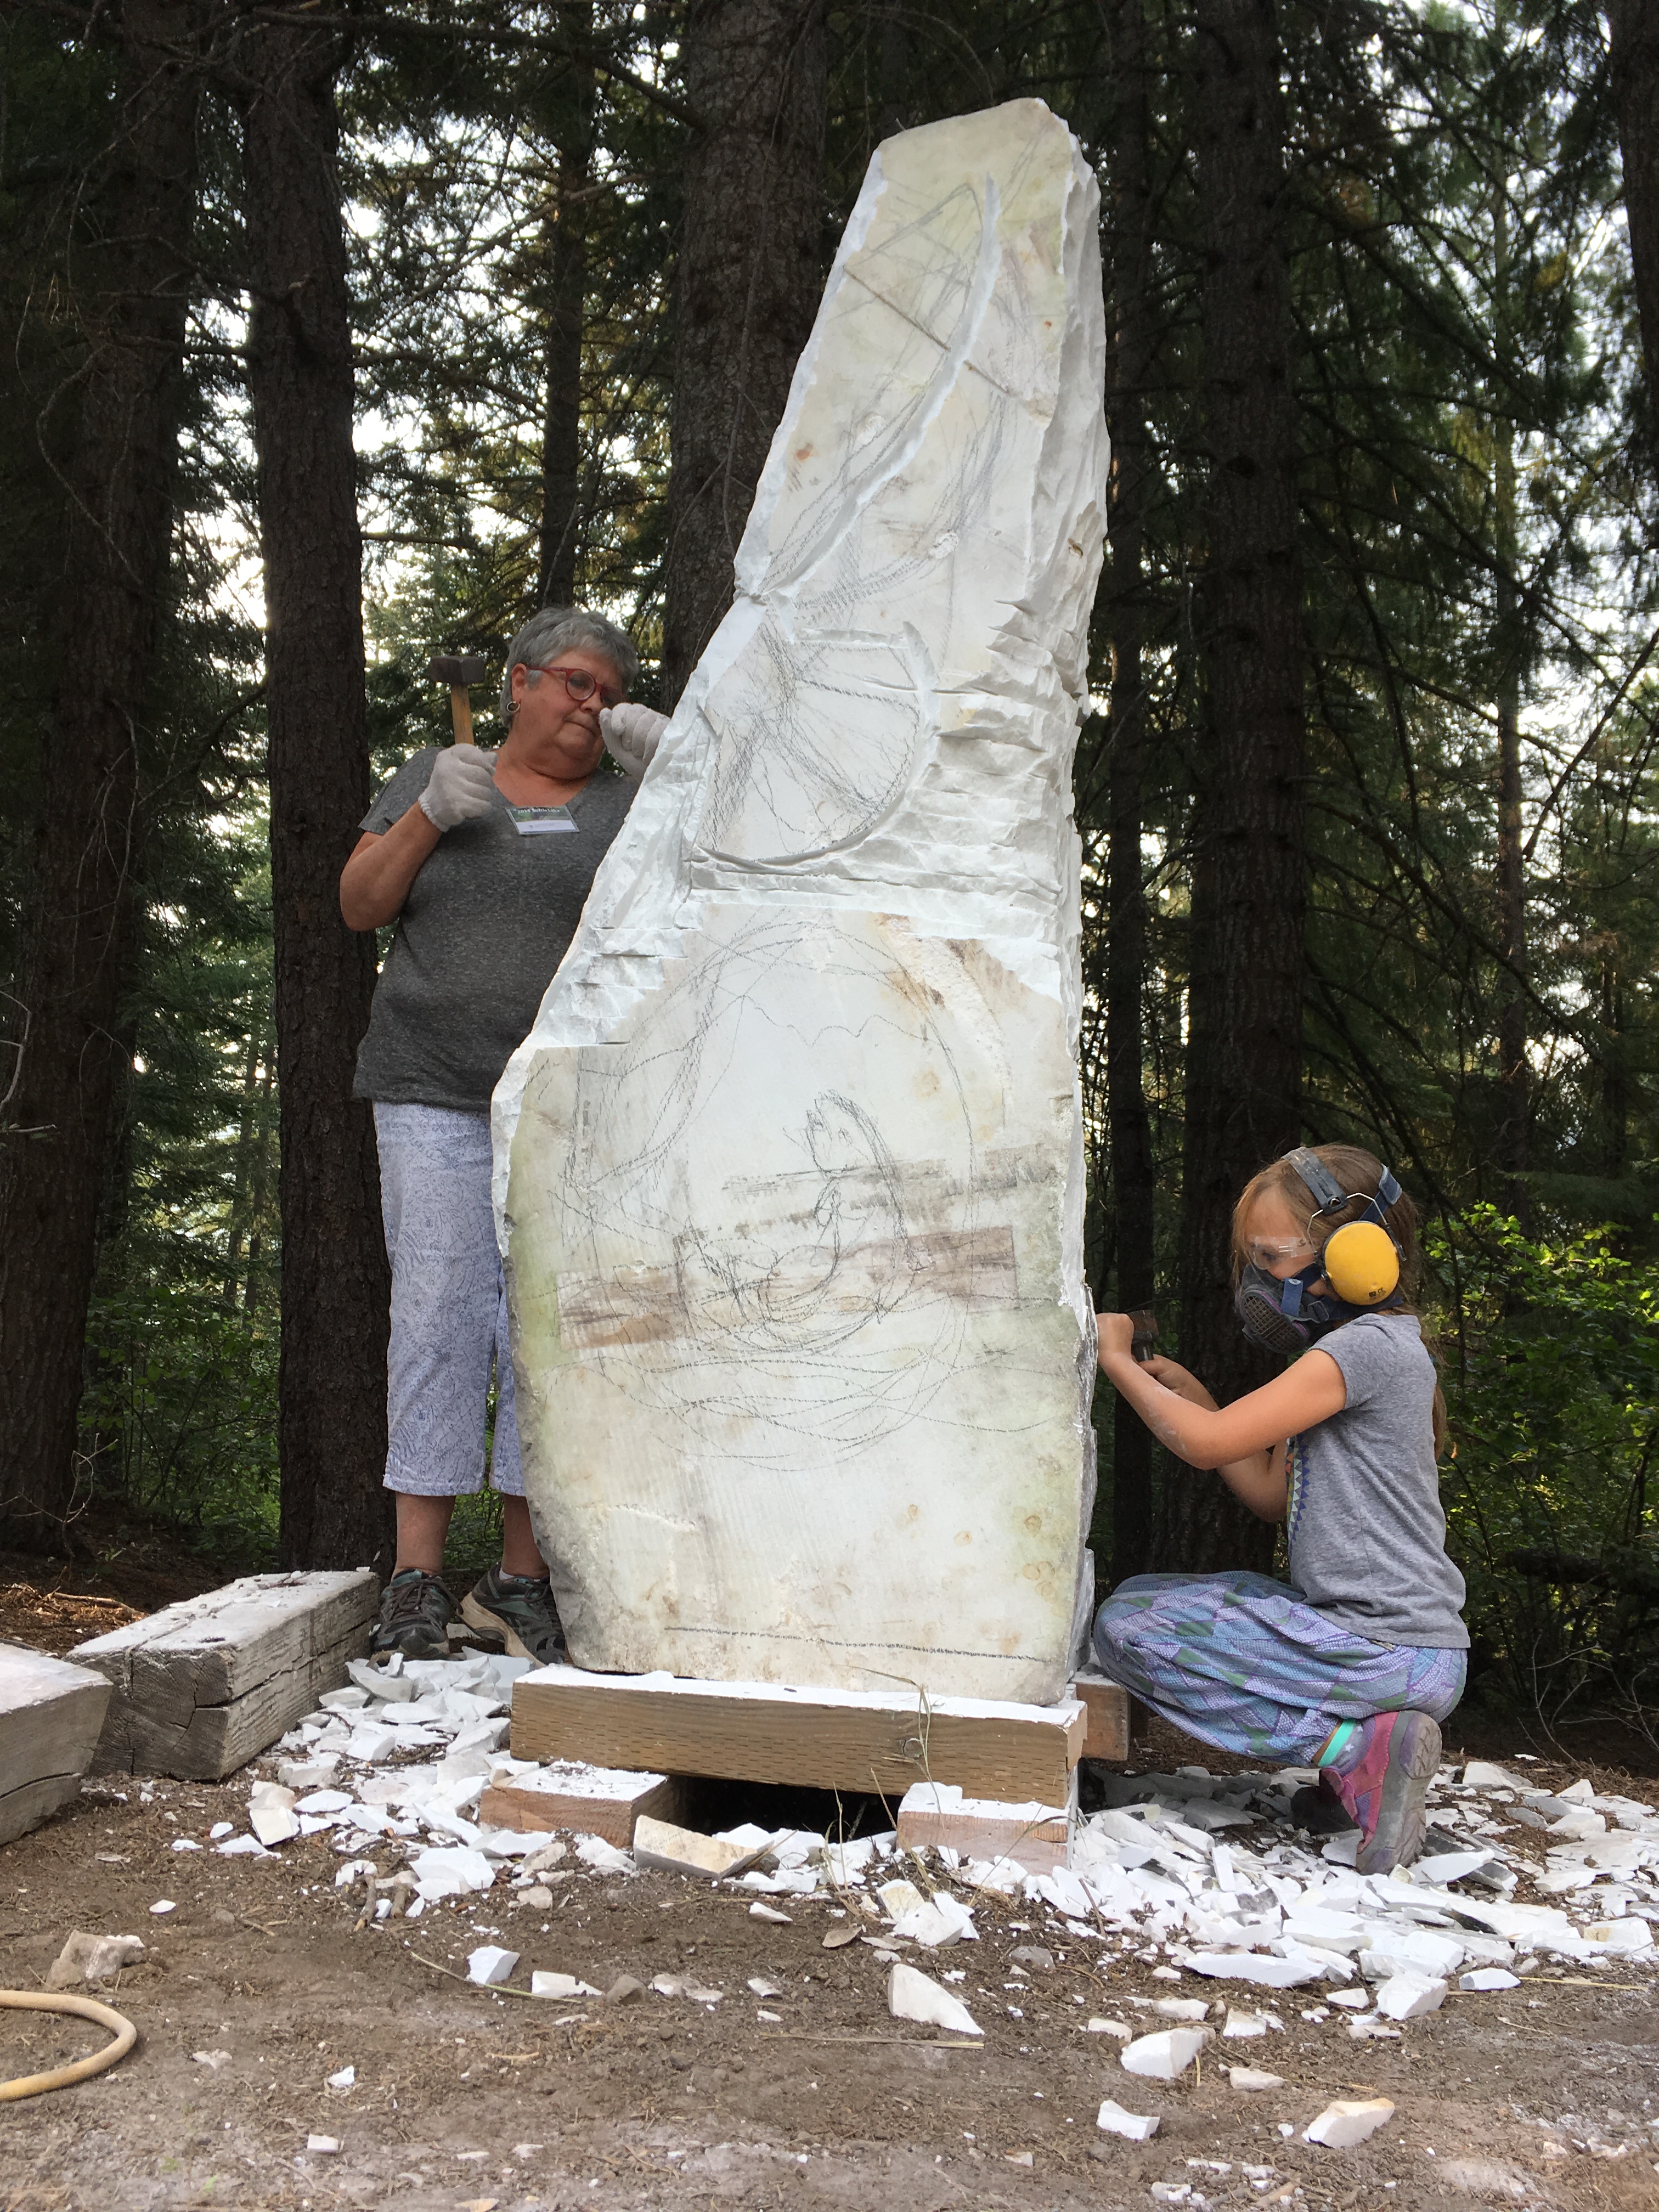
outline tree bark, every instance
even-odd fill
[[[1224,1403],[1267,1381],[1280,1364],[1248,1345],[1232,1309],[1231,1247],[1231,1210],[1246,1180],[1298,1137],[1305,884],[1303,783],[1306,763],[1303,640],[1297,556],[1297,444],[1285,234],[1287,210],[1279,47],[1272,0],[1198,0],[1194,99],[1199,189],[1207,228],[1201,307],[1209,444],[1207,619],[1208,730],[1194,836],[1182,1248],[1183,1286],[1181,1357]],[[1274,1537],[1212,1476],[1176,1473],[1166,1492],[1164,1565],[1185,1571],[1267,1566]]]
[[[351,1097],[356,1051],[367,1023],[376,974],[374,936],[348,932],[339,915],[337,880],[370,799],[353,426],[353,372],[337,150],[336,43],[326,31],[287,27],[251,30],[241,50],[245,203],[252,310],[247,347],[264,573],[282,1243],[279,1430],[283,1559],[289,1566],[355,1566],[382,1559],[392,1525],[384,1474],[388,1288],[371,1109]]]
[[[146,694],[167,593],[196,182],[197,74],[181,64],[199,30],[195,0],[127,0],[105,26],[124,47],[106,170],[86,184],[61,304],[78,318],[84,343],[62,568],[52,611],[59,688],[53,701],[16,1017],[0,1144],[0,1518],[10,1541],[48,1547],[62,1540],[74,1505],[77,1407],[106,1160],[126,1059],[118,1032],[118,1002],[132,934],[143,808],[141,763]]]
[[[561,88],[562,97],[556,137],[558,151],[556,204],[546,227],[547,283],[542,508],[538,602],[541,606],[574,604],[580,515],[580,434],[584,316],[587,264],[588,203],[593,149],[594,72],[590,63],[576,58]],[[560,24],[580,48],[592,37],[592,9],[561,9]]]
[[[1520,723],[1521,668],[1523,649],[1518,580],[1519,544],[1514,425],[1504,412],[1506,396],[1500,386],[1493,393],[1495,546],[1495,608],[1497,756],[1496,884],[1499,945],[1505,964],[1497,975],[1499,1116],[1497,1152],[1503,1179],[1499,1202],[1527,1229],[1531,1210],[1523,1178],[1529,1163],[1530,1073],[1528,1057],[1526,877],[1522,815],[1522,789]],[[1511,281],[1506,179],[1499,175],[1492,185],[1494,343],[1498,361],[1507,362],[1510,349],[1509,289]]]
[[[1659,15],[1650,0],[1604,0],[1609,30],[1611,86],[1620,132],[1626,206],[1648,386],[1650,418],[1659,418]]]
[[[1141,852],[1143,786],[1147,721],[1144,649],[1145,536],[1154,461],[1148,436],[1145,395],[1152,355],[1152,222],[1145,0],[1117,0],[1112,20],[1112,63],[1118,91],[1110,160],[1109,253],[1115,333],[1108,393],[1114,463],[1108,618],[1113,653],[1109,712],[1107,1006],[1106,1010],[1109,1117],[1118,1303],[1124,1310],[1151,1304],[1154,1292],[1154,1165],[1144,1080],[1143,994],[1147,934]],[[1121,1397],[1114,1407],[1113,1577],[1118,1582],[1150,1566],[1152,1534],[1152,1442],[1149,1430]]]
[[[258,1030],[250,1033],[246,1052],[238,1118],[238,1131],[233,1164],[233,1188],[221,1297],[226,1306],[235,1309],[245,1234],[248,1226],[249,1197],[261,1045]]]
[[[662,706],[672,709],[732,596],[732,563],[763,465],[819,300],[827,58],[820,0],[691,0],[680,49],[686,96],[696,119],[688,155],[678,268]]]
[[[270,1106],[272,1077],[271,1062],[267,1049],[261,1078],[253,1142],[252,1170],[250,1186],[249,1226],[242,1300],[244,1310],[252,1316],[260,1303],[263,1242],[267,1213],[270,1158]]]

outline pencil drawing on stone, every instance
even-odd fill
[[[1062,1689],[1090,1598],[1083,1540],[1093,1496],[1092,1316],[1082,1280],[1083,1150],[1077,1073],[1079,860],[1069,786],[1104,515],[1103,334],[1094,181],[1063,124],[1027,100],[904,134],[879,148],[840,249],[737,556],[735,602],[701,660],[538,1017],[495,1092],[496,1199],[513,1308],[520,1420],[532,1514],[577,1663],[594,1668],[1048,1701]]]

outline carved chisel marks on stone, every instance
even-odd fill
[[[566,1115],[572,1139],[551,1209],[556,1245],[568,1256],[556,1282],[562,1347],[636,1404],[664,1410],[747,1468],[783,1466],[805,1435],[832,1459],[866,1449],[918,1419],[969,1419],[939,1401],[962,1369],[976,1317],[1018,1308],[1023,1293],[1012,1220],[983,1218],[978,1164],[982,1144],[1001,1136],[1006,1078],[994,969],[976,945],[917,942],[903,924],[848,927],[832,917],[732,909],[640,1006],[624,1036],[575,1057]],[[696,1162],[728,1160],[731,1116],[764,1088],[770,1102],[740,1154],[750,1172],[702,1190]],[[906,1160],[917,1124],[902,1103],[905,1091],[925,1099],[928,1157]],[[898,1085],[899,1103],[881,1106],[884,1085]]]
[[[902,134],[879,149],[848,227],[736,556],[733,603],[690,680],[537,1022],[495,1093],[496,1200],[507,1266],[526,1486],[576,1659],[597,1669],[680,1668],[861,1686],[899,1674],[939,1690],[1052,1699],[1085,1611],[1093,1455],[1082,1232],[1086,1173],[1077,1079],[1079,853],[1069,792],[1105,505],[1104,331],[1096,186],[1064,125],[1034,100]]]
[[[945,1231],[836,1250],[827,1272],[794,1271],[802,1255],[787,1252],[763,1275],[749,1273],[753,1255],[743,1251],[734,1266],[704,1263],[702,1286],[689,1271],[623,1267],[605,1276],[567,1274],[558,1281],[561,1338],[573,1350],[593,1350],[694,1338],[700,1342],[729,1338],[734,1329],[756,1326],[793,1346],[813,1323],[840,1333],[850,1315],[861,1320],[903,1303],[954,1302],[970,1308],[1014,1304],[1018,1296],[1012,1231],[1006,1226],[964,1232]]]
[[[931,747],[936,714],[933,668],[919,635],[908,627],[896,637],[790,641],[769,619],[708,702],[705,711],[720,747],[699,837],[700,847],[715,857],[752,866],[781,866],[808,861],[860,841],[887,818],[904,798]]]

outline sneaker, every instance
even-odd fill
[[[1426,1823],[1426,1792],[1441,1761],[1441,1736],[1437,1723],[1426,1714],[1409,1710],[1377,1715],[1358,1724],[1352,1756],[1326,1769],[1337,1797],[1361,1832],[1356,1852],[1355,1869],[1361,1874],[1388,1874],[1396,1865],[1410,1865],[1420,1850]]]
[[[548,1577],[528,1578],[508,1575],[498,1565],[489,1569],[462,1601],[462,1620],[485,1634],[501,1637],[507,1656],[528,1659],[539,1667],[563,1661],[566,1643]]]
[[[416,1567],[394,1574],[383,1591],[379,1623],[371,1639],[370,1655],[397,1650],[410,1660],[443,1659],[450,1656],[447,1626],[454,1617],[454,1606],[441,1579]]]

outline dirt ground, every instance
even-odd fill
[[[1124,2075],[1110,2039],[1084,2031],[1097,2011],[1160,2025],[1133,2002],[1171,1994],[1149,1959],[1078,1942],[1040,1906],[981,1904],[981,1941],[928,1955],[925,1969],[965,1972],[957,1989],[986,2032],[982,2050],[891,2021],[884,2003],[887,1965],[865,1943],[822,1948],[836,1921],[824,1899],[780,1899],[787,1926],[751,1917],[749,1897],[657,1874],[559,1882],[550,1911],[514,1908],[505,1890],[358,1933],[325,1833],[264,1862],[173,1850],[246,1802],[237,1784],[95,1785],[44,1828],[0,1851],[0,1932],[8,1985],[36,1989],[70,1929],[143,1935],[149,1950],[110,1997],[141,2029],[135,2053],[91,2082],[0,2110],[0,2207],[23,2208],[373,2207],[403,2212],[687,2205],[1030,2208],[1152,2203],[1152,2184],[1189,2186],[1197,2211],[1255,2201],[1350,2208],[1482,2203],[1659,2209],[1659,1988],[1535,1977],[1498,1996],[1455,1997],[1393,2043],[1352,2043],[1340,2012],[1317,2024],[1300,2019],[1301,1992],[1274,2000],[1287,2032],[1224,2051],[1285,2076],[1285,2088],[1258,2096],[1232,2091],[1212,2045],[1200,2078],[1162,2086]],[[589,1983],[685,1971],[725,1994],[714,2008],[650,1993],[622,2005],[564,2006],[477,1990],[454,1978],[471,1948],[490,1941]],[[41,2015],[0,2012],[0,2076],[40,2069],[97,2045],[98,2033]],[[1364,2148],[1337,2153],[1291,2140],[1332,2097],[1390,2097],[1395,2118]],[[1163,2118],[1158,2138],[1144,2146],[1098,2136],[1094,2114],[1103,2096]],[[1022,1975],[1010,1953],[1035,1943],[1055,1959]],[[750,1975],[781,1984],[782,1996],[752,1996]],[[354,2086],[331,2089],[326,2076],[350,2065]],[[311,2136],[333,2137],[338,2152],[308,2151]],[[1181,1994],[1217,1994],[1186,1975]]]
[[[1258,2203],[1347,2212],[1474,2203],[1659,2212],[1659,1977],[1572,1974],[1553,1965],[1503,1994],[1453,1997],[1395,2042],[1352,2042],[1342,2012],[1310,2022],[1310,1993],[1268,1994],[1286,2032],[1207,2049],[1200,2073],[1169,2086],[1129,2077],[1088,2016],[1113,2013],[1148,2032],[1158,1997],[1220,1995],[1216,1984],[1156,1978],[1158,1954],[1078,1941],[1042,1905],[978,1903],[980,1941],[916,1957],[925,1972],[948,1973],[986,2033],[981,2048],[889,2017],[886,1962],[863,1942],[825,1950],[823,1936],[848,1924],[824,1898],[775,1899],[787,1925],[752,1917],[749,1896],[664,1875],[554,1876],[552,1907],[525,1910],[505,1888],[360,1932],[326,1832],[263,1861],[172,1850],[246,1809],[246,1778],[220,1785],[98,1781],[43,1828],[0,1850],[0,1983],[35,1990],[71,1929],[142,1935],[147,1958],[98,1992],[135,2021],[138,2047],[114,2069],[66,2091],[0,2106],[0,2212],[148,2212],[148,2208],[374,2208],[374,2212],[556,2212],[655,2205],[1041,2211],[1181,2201],[1196,2212]],[[650,1992],[623,2004],[557,2004],[472,1988],[459,1978],[470,1948],[493,1941],[523,1954],[515,1980],[551,1967],[596,1984],[678,1972],[725,1993],[714,2007]],[[96,2048],[102,2032],[46,2015],[0,2010],[0,2081]],[[0,1575],[0,1632],[46,1647],[89,1632],[58,1596]],[[1391,2098],[1395,2118],[1362,2148],[1334,2152],[1300,2142],[1300,2131],[1332,2098]],[[1148,2144],[1101,2136],[1094,2118],[1103,2097],[1163,2121]],[[1137,1764],[1228,1763],[1160,1728]],[[1270,2069],[1285,2087],[1261,2095],[1232,2090],[1222,2060]],[[1595,1765],[1595,1786],[1654,1799],[1654,1778]],[[1531,1769],[1542,1784],[1565,1784],[1584,1769],[1549,1762]],[[1011,1953],[1034,1944],[1054,1960],[1020,1969]],[[757,1792],[730,1816],[767,1818]],[[781,1985],[779,1996],[751,1994],[750,1976]],[[778,1819],[806,1820],[798,1792]]]

